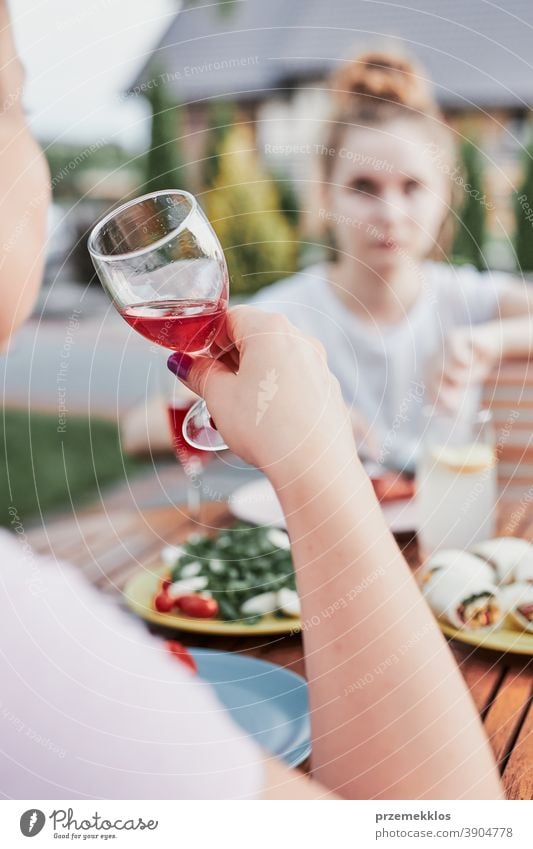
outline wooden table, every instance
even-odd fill
[[[179,505],[142,511],[120,510],[105,513],[86,511],[51,523],[28,534],[30,541],[37,550],[71,562],[80,568],[88,580],[104,592],[119,596],[126,581],[136,570],[157,563],[161,546],[183,540],[194,527],[184,507]],[[499,765],[508,799],[533,799],[533,658],[505,655],[474,649],[463,644],[451,642],[451,648],[483,720]],[[269,660],[301,674],[305,673],[300,636],[245,638],[211,638],[181,633],[180,638],[186,644],[246,653]],[[517,534],[533,540],[533,518],[530,511],[508,504],[500,521],[501,533],[512,515]],[[203,505],[203,521],[208,528],[221,527],[231,519],[224,504],[208,503]],[[411,566],[417,565],[417,548],[414,539],[398,540]],[[156,630],[164,636],[171,636],[162,629]]]

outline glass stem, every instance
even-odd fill
[[[200,459],[196,457],[191,457],[187,462],[185,469],[187,480],[187,500],[188,510],[191,520],[197,524],[201,524],[201,509],[202,501],[201,497],[202,481],[201,477],[203,470],[203,465]]]

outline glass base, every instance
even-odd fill
[[[184,438],[188,444],[195,448],[206,451],[215,451],[224,450],[228,448],[217,429],[214,426],[208,409],[205,401],[199,400],[190,408],[183,422],[183,434]]]

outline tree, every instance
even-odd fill
[[[257,154],[251,129],[245,125],[234,125],[224,138],[218,156],[218,173],[212,185],[204,195],[203,205],[224,249],[231,277],[231,286],[234,293],[249,294],[295,271],[298,253],[297,231],[282,211],[280,196],[275,183],[266,171]]]
[[[218,176],[220,165],[220,154],[225,139],[234,124],[235,110],[234,105],[230,101],[217,99],[210,102],[207,115],[208,132],[203,171],[203,182],[205,186],[211,186]]]
[[[161,74],[153,76],[155,83],[148,91],[148,98],[152,112],[151,141],[146,160],[146,171],[145,192],[168,189],[185,188],[185,178],[184,165],[180,152],[180,109],[167,95]]]
[[[529,147],[525,162],[525,169],[523,181],[518,191],[515,203],[516,228],[515,235],[515,245],[517,269],[524,272],[533,270],[533,146]]]
[[[471,263],[481,270],[486,267],[483,251],[486,235],[485,231],[486,223],[486,203],[483,188],[483,172],[480,154],[476,145],[471,141],[465,141],[461,147],[462,175],[462,188],[464,192],[464,200],[458,215],[459,219],[452,252],[459,261]]]

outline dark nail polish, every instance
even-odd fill
[[[169,358],[167,362],[167,366],[171,372],[172,372],[180,379],[186,381],[193,363],[193,358],[184,353],[174,353]]]

